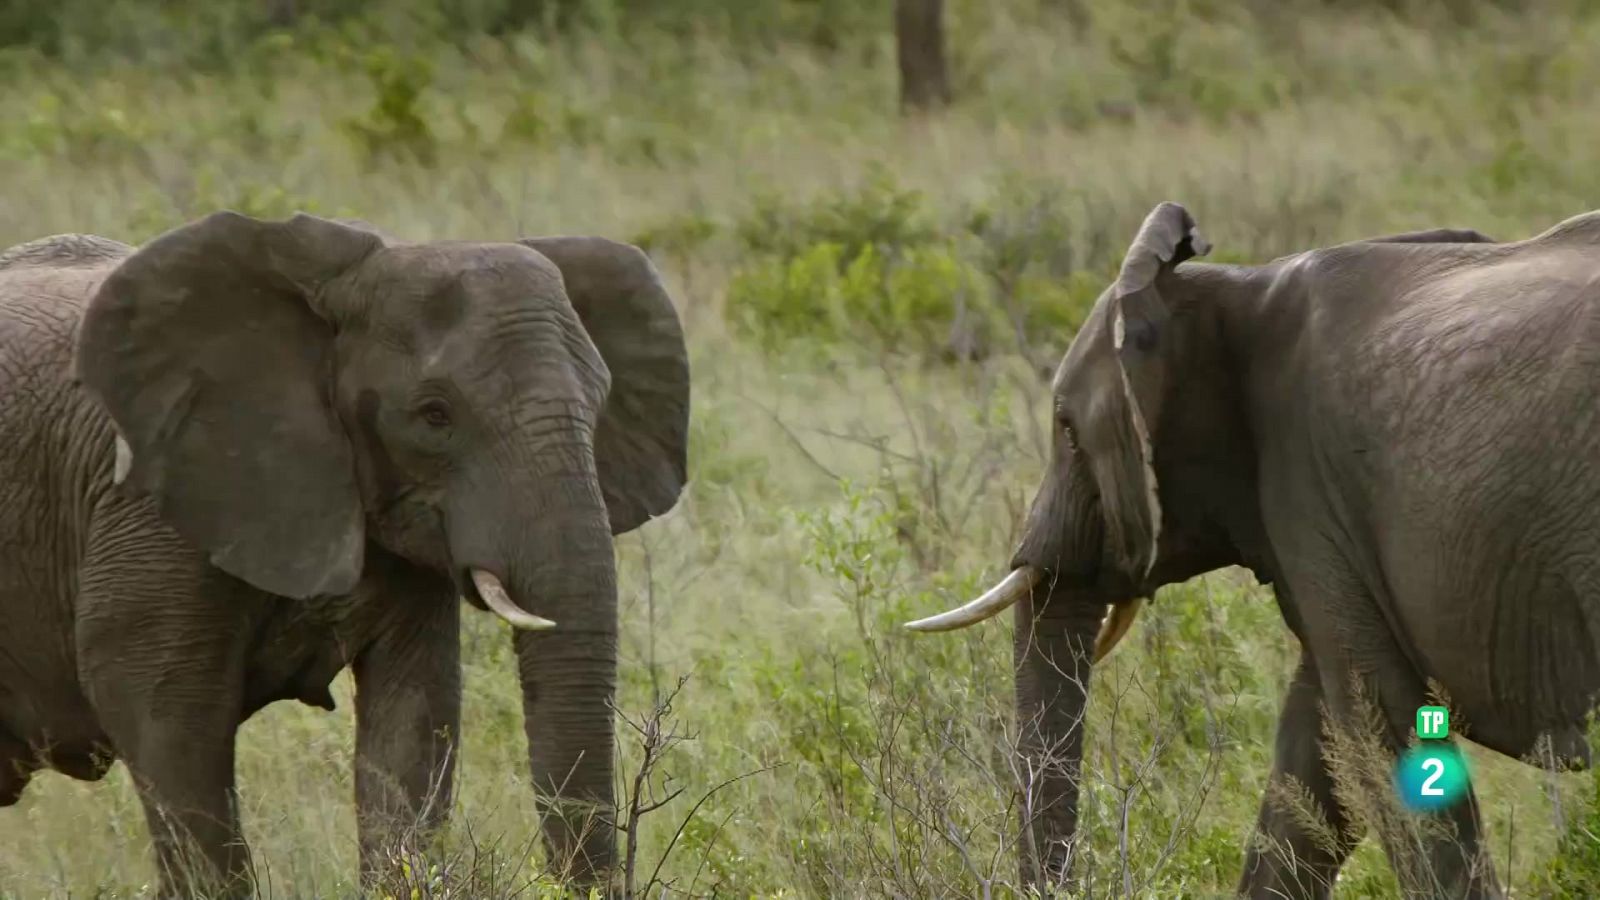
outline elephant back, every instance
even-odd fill
[[[118,241],[87,234],[58,234],[22,243],[0,252],[0,270],[31,268],[74,268],[95,267],[119,261],[133,252],[134,248]]]

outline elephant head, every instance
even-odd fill
[[[221,569],[272,594],[296,598],[349,593],[360,579],[368,543],[453,578],[463,597],[519,626],[516,641],[535,788],[560,807],[546,822],[552,850],[591,874],[611,866],[611,828],[585,826],[586,819],[611,813],[618,622],[613,537],[672,507],[685,481],[689,372],[677,314],[649,260],[633,247],[597,238],[561,237],[502,243],[397,243],[360,226],[303,215],[271,222],[224,211],[164,234],[134,253],[106,278],[85,315],[78,345],[77,376],[110,414],[118,434],[117,476],[154,499],[165,521]]]
[[[1083,715],[1090,666],[1104,657],[1126,633],[1141,603],[1156,588],[1232,562],[1230,544],[1219,539],[1210,499],[1175,495],[1166,486],[1194,484],[1195,479],[1162,477],[1234,452],[1245,435],[1209,330],[1219,326],[1214,307],[1188,302],[1193,289],[1176,272],[1177,265],[1209,250],[1186,209],[1165,202],[1149,213],[1128,251],[1116,281],[1103,293],[1068,349],[1053,381],[1053,453],[1033,502],[1009,572],[995,587],[960,608],[909,624],[912,630],[935,631],[967,627],[1015,606],[1018,720],[1032,778],[1022,807],[1024,880],[1058,879],[1064,876],[1075,826]],[[1183,401],[1173,399],[1181,383]]]

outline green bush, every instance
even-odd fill
[[[413,56],[402,56],[389,48],[380,48],[365,55],[363,65],[374,92],[373,105],[362,115],[346,121],[345,126],[359,149],[370,159],[386,157],[410,158],[426,166],[433,165],[437,157],[437,140],[420,107],[423,92],[429,88],[433,77],[433,66],[427,59]]]
[[[736,326],[771,348],[799,339],[855,343],[869,348],[928,353],[939,352],[956,327],[975,327],[987,334],[994,309],[983,274],[948,245],[929,244],[890,255],[870,243],[849,256],[845,245],[822,241],[789,258],[767,258],[735,273],[728,289],[727,309]]]
[[[838,244],[844,259],[853,260],[869,247],[888,255],[937,239],[938,230],[921,192],[900,187],[884,167],[874,167],[857,189],[824,194],[799,205],[774,192],[756,196],[751,212],[736,225],[736,237],[742,249],[751,254],[792,259],[803,255],[819,244]]]
[[[33,108],[14,130],[0,133],[0,155],[21,158],[33,155],[56,155],[80,165],[137,158],[155,128],[155,124],[135,112],[131,113],[119,105],[92,105],[84,98],[52,93],[39,95]]]
[[[1543,869],[1535,875],[1534,884],[1536,895],[1558,897],[1593,897],[1600,893],[1600,767],[1587,772],[1587,796],[1558,839],[1555,853],[1544,862]],[[1591,722],[1589,740],[1591,746],[1600,745],[1600,730]]]
[[[113,58],[219,70],[232,67],[242,52],[264,37],[287,30],[310,34],[331,29],[368,42],[420,45],[441,39],[464,44],[485,36],[499,37],[530,28],[548,34],[588,32],[624,39],[646,29],[685,36],[721,35],[755,52],[781,41],[796,41],[829,51],[857,45],[888,30],[891,18],[888,0],[505,0],[375,0],[214,0],[205,4],[175,0],[63,0],[51,3],[0,3],[0,48],[28,48],[49,56],[92,63]]]
[[[1075,223],[1056,194],[1003,185],[986,204],[947,225],[934,219],[921,193],[902,189],[880,168],[858,190],[828,194],[791,207],[763,197],[734,231],[749,261],[735,271],[728,288],[726,313],[737,328],[772,349],[798,340],[851,343],[870,350],[892,350],[930,357],[981,358],[1004,348],[1025,353],[1037,342],[1058,345],[1078,327],[1106,282],[1103,271],[1078,269],[1075,257],[1084,254]]]

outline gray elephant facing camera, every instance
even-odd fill
[[[1189,261],[1207,250],[1187,210],[1167,202],[1147,216],[1114,282],[1073,340],[1054,379],[1054,451],[1005,579],[972,603],[911,625],[920,631],[960,628],[1015,607],[1018,723],[1038,781],[1021,808],[1024,879],[1040,884],[1066,879],[1076,825],[1083,710],[1090,669],[1127,631],[1142,599],[1161,587],[1230,565],[1246,566],[1274,589],[1284,621],[1299,639],[1302,657],[1283,704],[1275,746],[1274,785],[1298,785],[1324,818],[1331,845],[1273,790],[1263,802],[1238,890],[1257,898],[1326,897],[1362,833],[1327,768],[1323,711],[1338,728],[1366,730],[1365,707],[1376,708],[1382,746],[1397,753],[1412,739],[1416,712],[1441,685],[1472,741],[1516,759],[1536,754],[1563,767],[1588,764],[1583,722],[1600,691],[1600,212],[1577,217],[1524,241],[1497,243],[1474,231],[1437,230],[1353,242],[1247,267]],[[1477,801],[1469,792],[1411,847],[1382,834],[1403,886],[1419,895],[1486,897],[1500,894],[1481,840]],[[1386,777],[1360,773],[1367,792],[1393,791]]]
[[[654,268],[638,249],[599,238],[557,237],[510,243],[393,243],[364,228],[303,215],[273,222],[222,212],[165,234],[139,249],[82,234],[47,238],[0,253],[0,623],[0,806],[12,804],[40,766],[95,780],[119,757],[128,764],[147,814],[167,893],[185,893],[209,880],[239,892],[247,862],[233,793],[235,729],[264,704],[289,698],[332,709],[329,681],[347,665],[356,677],[356,791],[364,875],[408,829],[434,827],[447,815],[460,720],[459,597],[513,623],[532,775],[552,856],[582,883],[603,880],[612,862],[613,718],[618,622],[612,538],[671,508],[685,482],[689,373],[679,320]]]

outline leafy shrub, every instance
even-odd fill
[[[367,54],[364,60],[364,67],[374,91],[373,104],[364,115],[346,121],[345,126],[360,150],[370,159],[386,157],[410,158],[430,167],[436,159],[437,141],[419,106],[423,93],[432,83],[433,67],[425,58],[413,56],[403,57],[389,48],[380,48]]]
[[[770,349],[798,340],[854,343],[870,349],[902,351],[931,357],[982,358],[1004,346],[1023,351],[1042,339],[1054,343],[1076,330],[1106,282],[1101,273],[1078,269],[1074,257],[1100,251],[1085,247],[1057,195],[1002,186],[990,203],[967,213],[959,223],[947,226],[935,220],[921,193],[902,189],[880,168],[855,192],[830,193],[793,207],[762,197],[734,232],[750,261],[735,271],[728,288],[726,312],[737,328]]]
[[[143,145],[156,130],[155,124],[118,104],[95,103],[86,97],[62,92],[39,95],[24,119],[15,123],[9,134],[0,131],[0,156],[21,158],[33,155],[58,156],[79,165],[141,157]]]
[[[645,29],[691,37],[709,33],[727,37],[754,51],[781,41],[799,41],[829,51],[859,44],[888,29],[891,18],[887,0],[578,0],[316,0],[217,0],[202,4],[171,0],[60,0],[54,3],[0,3],[0,49],[23,46],[51,56],[94,62],[103,56],[221,70],[232,67],[240,51],[264,36],[283,30],[306,32],[333,29],[361,35],[365,41],[418,44],[441,39],[464,44],[484,36],[500,37],[526,28],[557,34],[584,32],[620,37]]]
[[[555,103],[542,91],[531,89],[518,92],[504,122],[501,133],[502,139],[513,140],[535,146],[555,145],[565,138],[581,145],[587,136],[586,121],[575,111]]]
[[[769,258],[736,273],[728,289],[727,309],[736,326],[771,348],[799,338],[852,342],[879,349],[935,352],[959,321],[984,319],[992,310],[983,275],[947,245],[926,245],[891,255],[868,244],[850,256],[845,245],[822,241],[790,258]]]
[[[263,219],[280,219],[301,212],[324,216],[359,218],[355,210],[342,206],[331,206],[313,197],[292,192],[278,185],[229,178],[213,167],[206,166],[198,169],[189,180],[170,193],[156,195],[129,215],[127,232],[115,235],[120,239],[141,243],[163,232],[216,211],[224,209]]]
[[[720,225],[717,220],[699,212],[688,212],[671,216],[635,233],[631,241],[648,253],[660,253],[680,259],[685,259],[702,251],[706,245],[720,233]]]
[[[807,203],[793,205],[776,194],[757,195],[752,212],[736,226],[736,237],[743,250],[752,254],[795,259],[819,244],[839,244],[843,259],[854,260],[869,246],[886,255],[935,240],[938,232],[921,192],[901,188],[885,168],[874,167],[857,190],[824,194]]]
[[[1557,843],[1556,852],[1544,863],[1543,870],[1536,873],[1534,886],[1536,895],[1562,897],[1592,897],[1600,893],[1600,768],[1592,768],[1587,775],[1588,796],[1579,811],[1567,824]],[[1600,731],[1591,723],[1589,741],[1592,747],[1600,740]]]
[[[989,306],[982,276],[957,251],[948,238],[941,239],[921,193],[900,188],[882,168],[873,170],[857,190],[825,194],[800,205],[787,205],[770,196],[758,197],[750,214],[735,226],[736,241],[754,261],[736,270],[729,284],[726,310],[736,327],[771,349],[798,339],[855,343],[874,349],[904,349],[926,353],[937,351],[960,312]]]

